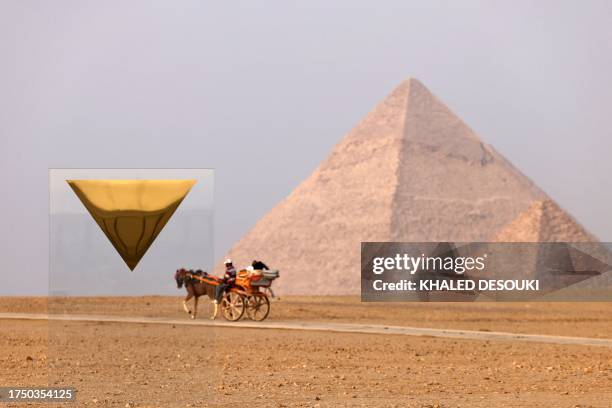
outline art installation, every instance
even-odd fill
[[[172,216],[197,180],[66,180],[70,186],[122,258],[130,270],[134,269]]]

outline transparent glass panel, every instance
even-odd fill
[[[183,300],[187,294],[184,287],[178,289],[174,274],[178,268],[211,271],[213,266],[214,171],[210,169],[51,169],[49,175],[50,201],[49,346],[50,386],[75,386],[78,402],[108,406],[172,406],[179,402],[182,388],[197,387],[203,390],[202,403],[209,403],[214,396],[215,364],[203,348],[215,344],[213,326],[196,324],[209,319],[212,307],[207,296],[200,297],[198,320],[193,321],[193,298],[188,305],[191,315],[183,309]]]

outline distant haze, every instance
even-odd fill
[[[515,1],[408,2],[404,1],[264,2],[140,1],[122,2],[6,0],[0,3],[0,181],[2,187],[0,237],[0,294],[39,294],[47,291],[48,249],[48,167],[190,167],[215,169],[215,256],[220,256],[322,161],[337,141],[407,75],[418,78],[478,133],[600,239],[612,241],[611,199],[612,103],[612,3],[608,1]]]

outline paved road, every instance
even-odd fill
[[[481,331],[447,329],[427,328],[365,324],[310,322],[267,321],[263,322],[241,321],[232,323],[224,321],[212,321],[207,319],[197,320],[156,318],[146,317],[133,317],[98,315],[76,315],[9,313],[0,313],[0,319],[69,321],[82,322],[95,322],[153,324],[239,328],[318,331],[344,333],[379,334],[417,336],[444,338],[480,340],[549,343],[556,344],[612,347],[612,339],[606,339],[528,334],[522,334],[503,332]]]

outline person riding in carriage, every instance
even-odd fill
[[[261,261],[255,260],[254,259],[252,263],[251,267],[252,266],[254,270],[268,270],[270,269],[266,264]]]
[[[212,319],[216,319],[218,312],[218,307],[224,294],[227,289],[229,289],[236,279],[236,269],[233,265],[232,259],[227,258],[224,263],[225,265],[225,271],[222,282],[215,288],[214,312]]]

